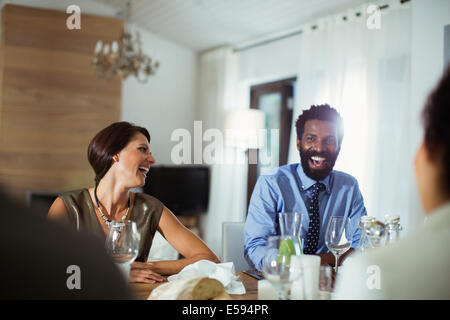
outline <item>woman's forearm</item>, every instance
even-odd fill
[[[199,254],[189,258],[185,258],[176,260],[158,261],[153,262],[149,262],[149,267],[155,272],[162,275],[172,275],[178,273],[186,266],[200,260],[209,260],[216,263],[220,263],[219,259],[213,254],[209,254]]]

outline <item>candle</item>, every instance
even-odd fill
[[[108,44],[107,43],[104,47],[103,52],[105,55],[109,54],[109,52],[110,48]]]
[[[103,44],[101,40],[98,40],[96,44],[96,46],[94,52],[96,54],[100,52],[102,48]]]
[[[112,44],[112,51],[113,53],[117,53],[118,49],[118,43],[117,41],[113,41]]]

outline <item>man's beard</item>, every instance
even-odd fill
[[[336,161],[339,151],[332,153],[327,151],[319,152],[311,150],[304,150],[300,145],[300,152],[301,162],[303,170],[307,176],[316,181],[322,180],[326,178],[332,171]],[[325,167],[322,169],[312,169],[309,162],[313,156],[321,157],[325,158]]]

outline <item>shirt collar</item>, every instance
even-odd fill
[[[318,181],[312,179],[305,174],[301,163],[298,163],[297,168],[297,172],[299,176],[302,190],[307,190],[315,184],[315,183],[320,182],[324,184],[327,192],[329,195],[331,191],[330,188],[330,177],[332,173],[329,174],[325,179]]]

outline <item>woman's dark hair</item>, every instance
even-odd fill
[[[116,122],[98,132],[91,141],[88,147],[88,159],[96,175],[95,180],[96,186],[98,184],[112,165],[113,156],[120,152],[132,139],[137,133],[142,133],[147,139],[150,144],[150,136],[147,129],[128,122]]]
[[[444,190],[447,195],[450,195],[450,66],[449,66],[436,87],[430,94],[425,104],[425,106],[422,112],[422,119],[424,127],[424,144],[429,154],[433,155],[433,158],[439,159],[442,170],[440,185]]]
[[[343,129],[343,122],[341,117],[338,112],[327,104],[322,105],[312,105],[309,110],[304,110],[302,114],[298,117],[295,124],[297,133],[297,137],[300,141],[303,135],[305,123],[309,120],[317,120],[328,121],[336,124],[338,131],[338,142],[340,146],[343,139],[344,132]]]

